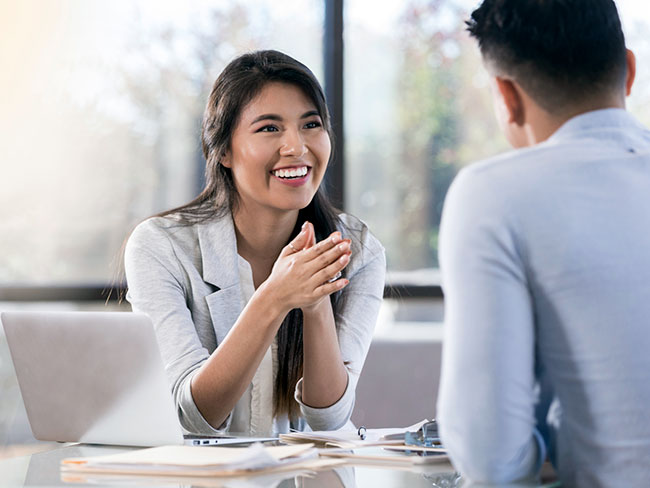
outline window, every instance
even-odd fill
[[[182,203],[196,195],[202,183],[203,161],[199,140],[201,114],[211,84],[226,62],[243,51],[271,47],[290,53],[310,66],[323,82],[324,0],[259,1],[254,3],[238,0],[171,2],[140,0],[129,2],[89,2],[82,0],[0,2],[0,65],[4,68],[0,83],[0,254],[0,289],[13,286],[105,286],[112,279],[122,243],[132,227],[146,216]],[[447,187],[461,167],[508,148],[493,116],[488,84],[475,43],[465,34],[463,22],[478,0],[415,0],[385,2],[380,5],[369,0],[345,0],[344,20],[345,210],[364,219],[387,248],[390,282],[429,286],[437,284],[437,245],[440,214]],[[650,43],[644,35],[650,23],[643,0],[618,1],[629,44],[637,53],[638,76],[628,107],[646,124],[650,124]]]
[[[650,13],[647,8],[647,3],[642,0],[620,0],[616,2],[619,10],[628,47],[635,53],[637,61],[637,69],[636,78],[631,95],[627,101],[628,109],[645,125],[650,127],[650,40],[647,35],[650,24]]]
[[[200,189],[204,165],[199,138],[202,113],[212,83],[225,64],[239,53],[260,48],[279,49],[303,61],[322,79],[323,0],[294,0],[278,2],[212,1],[163,2],[138,0],[134,2],[89,2],[82,0],[25,1],[0,3],[2,86],[0,90],[0,157],[2,168],[0,183],[0,286],[38,285],[59,286],[105,285],[112,279],[122,243],[132,227],[147,216],[190,200]]]
[[[413,285],[430,285],[438,282],[438,233],[443,201],[450,183],[462,166],[509,149],[493,114],[488,77],[482,65],[476,42],[466,33],[464,22],[478,2],[466,0],[388,2],[379,7],[370,0],[346,0],[345,5],[345,56],[346,200],[349,211],[364,219],[386,247],[390,280],[394,283]],[[645,122],[650,122],[650,43],[645,35],[650,19],[642,1],[621,0],[620,5],[623,19],[634,19],[625,25],[630,46],[637,50],[639,65],[638,78],[629,104],[633,112]]]

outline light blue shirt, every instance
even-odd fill
[[[535,476],[547,454],[555,464],[564,486],[650,486],[650,132],[622,109],[608,109],[583,114],[568,121],[546,142],[464,168],[451,186],[445,205],[440,238],[440,257],[446,310],[442,373],[438,407],[441,435],[455,466],[469,479],[483,482],[502,483]]]

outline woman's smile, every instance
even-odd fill
[[[272,170],[271,175],[278,181],[283,184],[294,187],[298,187],[304,185],[310,177],[311,167],[304,165],[299,165],[295,166],[288,166]]]

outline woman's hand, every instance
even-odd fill
[[[269,277],[260,287],[259,291],[266,294],[286,313],[295,308],[314,308],[326,297],[343,288],[350,282],[346,279],[336,278],[347,265],[350,259],[350,239],[342,239],[339,232],[333,233],[327,238],[315,244],[314,229],[312,223],[306,222],[303,226],[301,233],[283,249],[275,263]]]

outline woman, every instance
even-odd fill
[[[138,225],[126,244],[125,265],[129,290],[127,297],[135,310],[147,313],[153,319],[182,426],[190,433],[207,434],[228,430],[262,436],[294,429],[330,430],[340,428],[349,420],[354,405],[355,387],[368,349],[383,293],[385,261],[383,248],[358,219],[334,211],[320,187],[331,153],[331,132],[329,116],[321,87],[308,67],[277,51],[261,51],[241,56],[230,63],[216,80],[205,111],[202,130],[203,151],[207,162],[205,189],[195,200],[181,207],[163,213]]]

